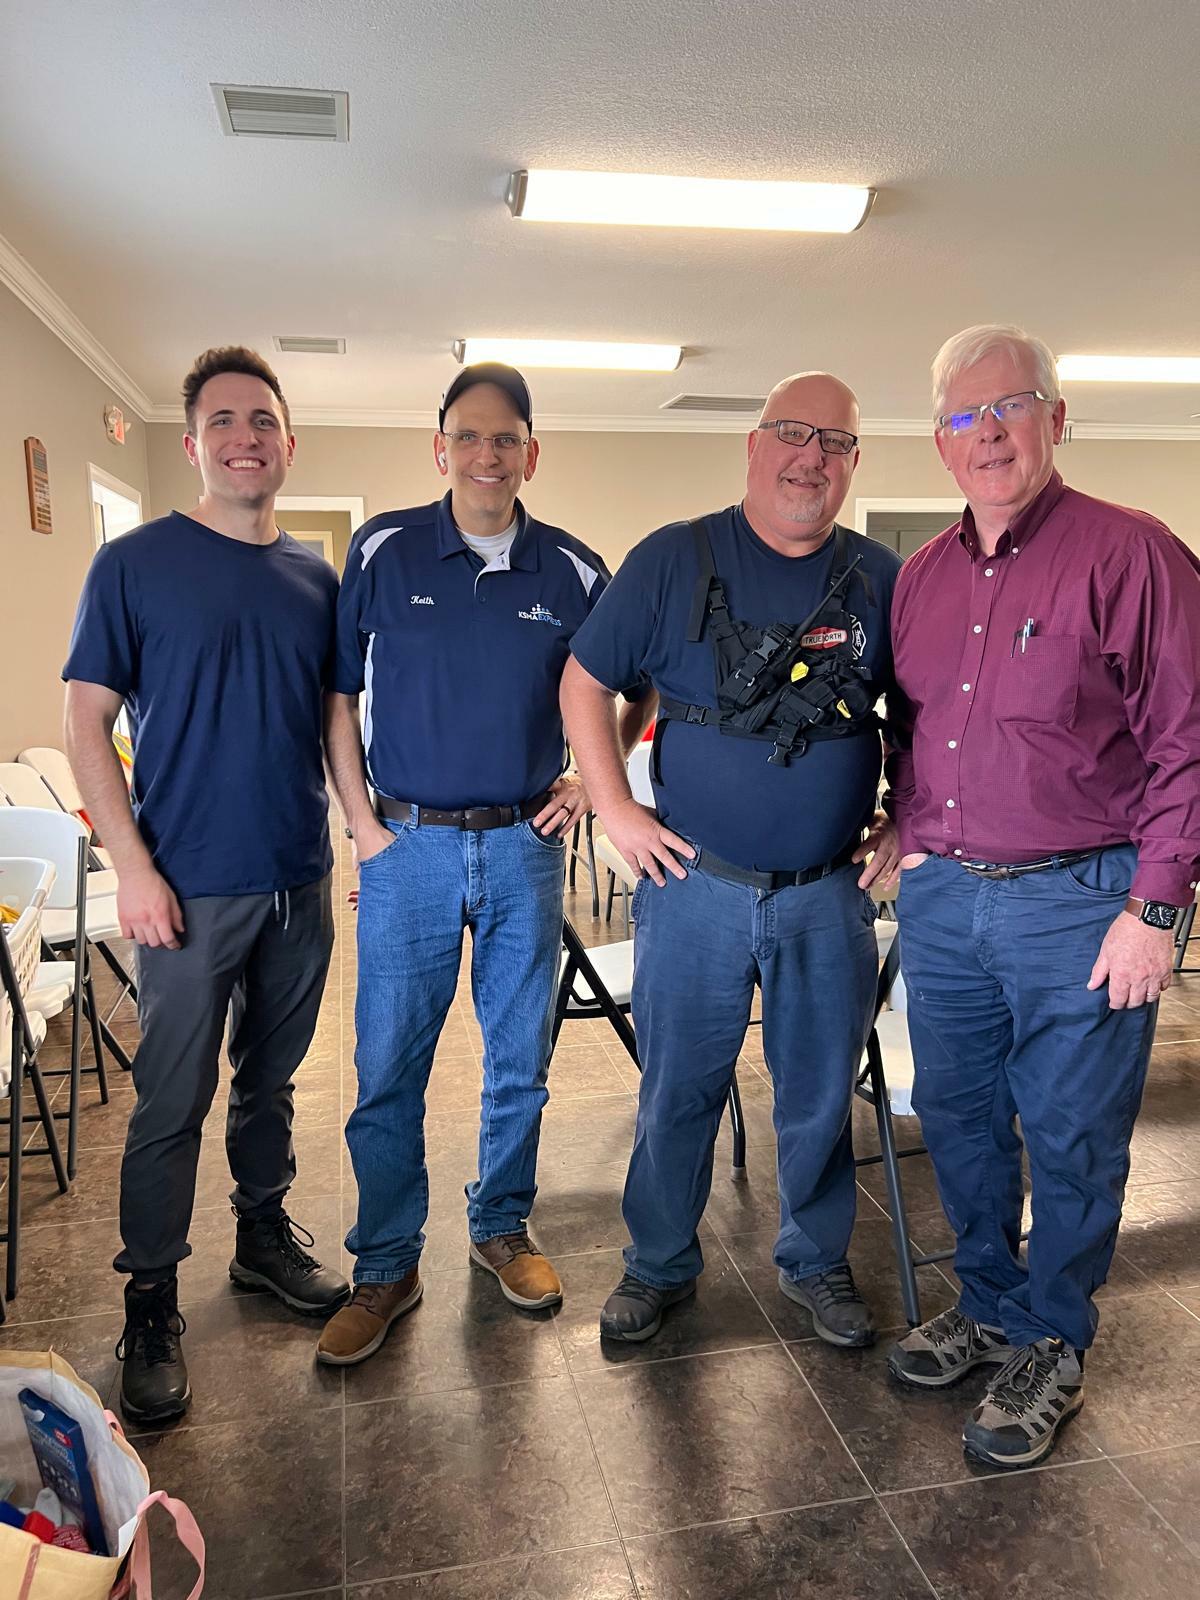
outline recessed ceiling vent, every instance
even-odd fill
[[[340,355],[345,353],[345,338],[331,338],[304,336],[275,336],[272,343],[278,352],[311,355]]]
[[[672,411],[711,414],[757,414],[765,403],[766,396],[690,394],[680,394],[662,405],[659,409]]]
[[[243,136],[348,142],[348,96],[347,92],[219,84],[211,84],[223,132],[228,136]]]

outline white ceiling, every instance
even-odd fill
[[[792,369],[829,366],[856,386],[868,419],[926,419],[928,360],[944,336],[975,320],[1018,320],[1064,351],[1200,355],[1200,13],[1192,0],[846,0],[814,8],[789,0],[558,3],[551,0],[258,0],[7,3],[0,82],[0,233],[130,377],[126,398],[170,407],[191,358],[208,344],[238,341],[269,351],[272,334],[344,335],[345,357],[271,357],[296,411],[344,420],[426,420],[454,369],[450,341],[470,333],[683,342],[692,353],[674,375],[532,373],[537,420],[661,419],[658,406],[681,390],[755,394]],[[501,200],[508,172],[523,165],[867,182],[881,191],[864,228],[846,237],[569,227],[514,222]],[[211,81],[349,90],[351,142],[332,145],[223,137],[209,87]],[[1175,429],[1200,412],[1200,388],[1091,385],[1068,394],[1076,418]]]

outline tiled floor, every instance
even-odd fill
[[[838,1596],[840,1600],[1177,1600],[1200,1592],[1200,977],[1189,978],[1164,1003],[1121,1239],[1089,1368],[1087,1404],[1044,1469],[993,1477],[965,1466],[958,1440],[978,1384],[937,1396],[910,1396],[885,1379],[886,1338],[870,1353],[841,1353],[814,1339],[807,1314],[779,1296],[770,1259],[775,1211],[769,1086],[753,1030],[741,1071],[750,1145],[748,1182],[730,1180],[726,1129],[704,1228],[707,1268],[698,1294],[647,1347],[600,1348],[596,1312],[620,1272],[620,1191],[635,1114],[636,1075],[613,1035],[598,1023],[569,1023],[553,1065],[533,1229],[562,1272],[567,1297],[559,1314],[521,1315],[467,1261],[461,1185],[473,1174],[480,1040],[464,989],[448,1023],[429,1095],[430,1213],[423,1303],[370,1363],[342,1374],[313,1365],[316,1326],[265,1296],[236,1292],[226,1276],[232,1233],[218,1102],[202,1157],[193,1256],[180,1273],[195,1404],[183,1424],[136,1441],[154,1482],[189,1501],[209,1542],[209,1600],[312,1595],[324,1600],[731,1600]],[[106,1397],[115,1401],[120,1286],[112,1273],[119,1151],[131,1097],[124,1079],[104,1109],[88,1079],[78,1180],[69,1196],[57,1197],[42,1161],[28,1162],[23,1277],[0,1348],[56,1348]],[[297,1082],[295,1214],[334,1260],[354,1206],[340,1129],[353,1097],[353,921],[344,862],[336,880],[339,940],[317,1038]],[[865,1169],[852,1259],[885,1328],[903,1325],[879,1168]],[[904,1163],[913,1238],[931,1250],[949,1237],[925,1158]],[[174,1600],[190,1588],[188,1564],[165,1536],[156,1541],[156,1594]],[[928,1313],[952,1301],[952,1279],[932,1267],[920,1274]],[[569,905],[588,941],[606,936],[581,895]],[[869,1108],[856,1107],[860,1154],[876,1149]],[[64,1059],[58,1030],[45,1059]]]

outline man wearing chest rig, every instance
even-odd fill
[[[965,1454],[989,1466],[1030,1466],[1051,1452],[1059,1429],[1083,1404],[1083,1364],[1099,1323],[1093,1295],[1105,1281],[1118,1236],[1131,1140],[1148,1066],[1160,993],[1172,982],[1173,925],[1200,878],[1200,560],[1153,517],[1069,489],[1053,465],[1067,415],[1051,350],[1016,326],[979,325],[948,339],[932,364],[935,446],[967,501],[962,518],[909,559],[897,587],[893,628],[898,682],[911,707],[911,747],[892,756],[888,802],[901,833],[901,956],[915,1069],[914,1101],[955,1239],[960,1302],[899,1342],[888,1363],[899,1381],[929,1390],[953,1384],[974,1369],[999,1367],[963,1428]],[[1026,1253],[1020,1251],[1023,1148],[1031,1174],[1032,1223]]]
[[[445,393],[433,442],[436,467],[452,486],[442,502],[372,518],[354,538],[339,601],[337,674],[326,714],[330,763],[359,858],[357,1041],[358,1101],[346,1131],[358,1186],[358,1215],[346,1245],[356,1256],[354,1299],[323,1330],[317,1359],[337,1366],[358,1363],[377,1351],[394,1320],[417,1304],[428,1191],[423,1135],[424,1096],[437,1042],[458,982],[464,928],[472,933],[472,989],[485,1047],[477,1180],[467,1186],[471,1262],[495,1275],[507,1300],[528,1310],[560,1301],[558,1274],[527,1237],[561,947],[564,838],[588,806],[579,781],[567,779],[558,689],[571,638],[609,581],[603,561],[579,541],[530,517],[516,496],[538,464],[529,390],[519,372],[497,363],[464,368]],[[654,702],[627,707],[623,734],[630,746],[639,736]],[[355,705],[366,687],[366,726],[360,740]]]
[[[891,688],[890,597],[900,561],[890,550],[835,525],[857,461],[858,405],[849,388],[828,374],[808,373],[778,384],[749,440],[745,499],[722,513],[661,529],[631,551],[599,606],[574,640],[561,695],[568,731],[597,811],[614,843],[642,879],[635,894],[636,942],[632,1009],[643,1068],[635,1142],[625,1191],[626,1273],[600,1314],[603,1336],[637,1342],[657,1333],[664,1309],[692,1294],[703,1261],[697,1230],[710,1190],[715,1136],[758,983],[763,991],[763,1039],[774,1082],[781,1221],[775,1252],[781,1292],[811,1310],[817,1334],[839,1346],[865,1346],[874,1330],[845,1258],[855,1215],[855,1177],[849,1129],[853,1087],[870,1021],[877,963],[869,885],[895,868],[894,832],[874,808],[882,755],[874,701]],[[613,691],[641,676],[653,683],[662,706],[653,771],[657,813],[632,800],[616,736]]]
[[[191,1393],[180,1341],[176,1267],[187,1255],[202,1125],[215,1094],[225,1025],[232,1068],[225,1136],[238,1223],[231,1277],[245,1287],[269,1289],[296,1310],[326,1313],[349,1293],[345,1278],[310,1257],[282,1207],[296,1170],[292,1141],[292,1078],[314,1034],[332,945],[328,808],[321,749],[322,696],[332,668],[337,578],[328,564],[275,527],[274,506],[296,448],[278,378],[259,356],[239,346],[206,351],[184,381],[185,451],[200,477],[203,495],[191,514],[170,513],[100,548],[83,588],[67,663],[67,749],[89,812],[116,864],[121,933],[137,942],[141,1039],[132,1067],[137,1096],[121,1165],[119,1271],[127,1274],[121,1405],[132,1421],[164,1421],[186,1411]],[[134,733],[133,809],[110,734],[124,701]]]

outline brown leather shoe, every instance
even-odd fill
[[[561,1283],[555,1270],[523,1231],[493,1238],[481,1243],[471,1242],[469,1256],[473,1263],[491,1272],[498,1278],[503,1293],[510,1302],[524,1309],[537,1309],[560,1303],[562,1298]]]
[[[400,1281],[356,1284],[351,1299],[327,1323],[318,1342],[316,1358],[321,1363],[342,1366],[353,1365],[365,1360],[380,1348],[393,1322],[417,1305],[423,1292],[417,1269],[415,1265]]]

